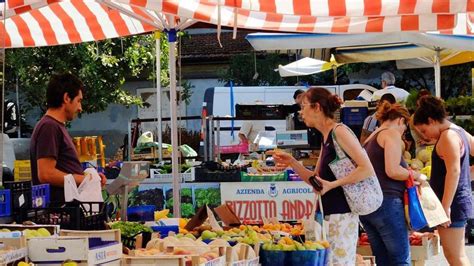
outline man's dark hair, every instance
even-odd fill
[[[47,96],[46,94],[47,102],[47,108],[58,108],[62,106],[63,102],[63,98],[65,93],[73,100],[79,93],[79,91],[84,91],[84,86],[82,82],[74,75],[69,73],[65,73],[63,74],[53,74],[50,79],[47,86]]]
[[[395,104],[396,102],[396,100],[393,94],[391,93],[386,93],[382,95],[380,99],[380,102],[386,101],[390,103],[391,104]]]
[[[299,89],[295,91],[293,95],[293,99],[296,100],[299,95],[305,92],[304,90],[300,89]]]

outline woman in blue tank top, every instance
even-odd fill
[[[468,218],[471,218],[473,214],[472,205],[472,198],[469,156],[474,154],[474,138],[462,128],[452,123],[446,119],[446,115],[443,100],[430,96],[421,97],[419,107],[414,114],[413,123],[417,129],[425,138],[429,139],[436,140],[435,148],[432,154],[432,164],[430,184],[432,188],[440,200],[447,215],[451,220],[437,228],[438,229],[445,256],[450,265],[469,265],[469,261],[465,251],[465,227]]]

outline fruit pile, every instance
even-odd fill
[[[427,147],[419,151],[418,152],[415,158],[411,158],[411,154],[409,152],[405,151],[403,156],[405,160],[413,170],[420,171],[420,173],[424,174],[425,175],[429,178],[431,173],[431,165],[432,145],[431,147]]]
[[[24,229],[22,232],[23,235],[27,238],[43,237],[47,237],[51,236],[51,233],[46,229],[42,227],[41,228],[35,229]],[[11,232],[11,230],[7,228],[4,228],[0,230],[0,232]]]
[[[433,233],[425,232],[426,233],[412,232],[409,236],[409,241],[411,246],[421,246],[422,244],[422,239],[426,237],[428,239],[434,238],[433,237]],[[362,233],[358,241],[358,245],[370,245],[367,234],[366,233]]]
[[[316,250],[323,250],[329,248],[329,243],[326,241],[315,241],[317,242],[310,241],[306,241],[303,243],[294,240],[288,237],[283,237],[275,242],[268,241],[261,247],[265,250],[280,251],[293,251]]]

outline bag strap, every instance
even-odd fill
[[[323,240],[326,241],[327,241],[327,233],[325,229],[325,225],[324,212],[323,208],[321,195],[318,193],[317,195],[315,192],[315,199],[318,203],[319,205],[319,209],[321,213],[322,217],[321,222],[321,235]],[[311,217],[316,217],[315,212],[316,214],[316,205],[313,209],[313,212]]]
[[[351,132],[353,136],[357,138],[354,132],[348,127],[341,123],[338,123],[333,129],[331,133],[332,139],[333,139],[333,143],[336,153],[337,160],[346,158],[347,156],[346,154],[340,145],[338,144],[336,136],[335,131],[339,126],[342,126],[349,130],[349,132]]]

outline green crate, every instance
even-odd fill
[[[249,175],[249,174],[245,172],[241,172],[241,181],[244,182],[265,182],[284,181],[288,181],[287,171],[284,171],[278,174],[258,175]]]

